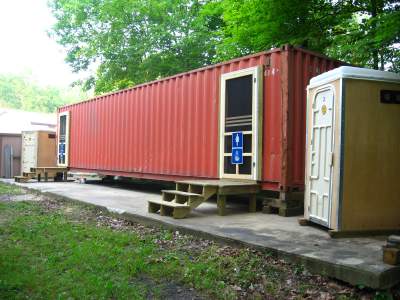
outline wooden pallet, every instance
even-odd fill
[[[34,168],[30,168],[30,172],[23,172],[22,176],[15,176],[14,179],[17,182],[28,182],[28,180],[32,179],[36,179],[40,182],[43,176],[45,182],[47,182],[49,178],[54,178],[54,181],[55,179],[60,177],[65,181],[67,180],[67,176],[68,168],[62,167],[36,167]]]
[[[15,182],[24,183],[28,182],[29,178],[25,176],[14,176],[14,178]]]
[[[68,168],[64,167],[34,167],[36,168],[31,168],[31,172],[35,172],[37,180],[40,182],[43,177],[45,182],[47,182],[49,178],[54,178],[55,181],[57,177],[61,177],[64,181],[67,181],[67,176]]]
[[[225,215],[226,197],[229,195],[249,195],[249,211],[254,212],[256,209],[256,194],[259,190],[259,185],[252,181],[217,180],[194,180],[190,181],[180,181],[176,182],[176,190],[162,190],[162,199],[158,200],[149,200],[148,210],[150,214],[160,212],[160,215],[165,216],[171,216],[178,219],[184,218],[195,208],[215,195],[217,195],[217,203],[219,215]]]
[[[268,214],[277,213],[281,216],[287,217],[294,216],[302,215],[304,212],[304,192],[291,192],[285,193],[281,192],[277,198],[268,197],[263,199],[263,212]]]

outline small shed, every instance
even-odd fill
[[[22,137],[22,131],[27,130],[46,130],[55,132],[57,121],[55,114],[32,112],[10,109],[0,109],[0,177],[5,178],[13,178],[13,177],[21,174],[21,159]]]
[[[334,231],[347,232],[400,230],[400,202],[399,189],[400,153],[400,74],[352,67],[341,67],[313,78],[308,87],[307,120],[305,218],[311,221],[327,227]]]
[[[56,136],[55,131],[48,131],[39,130],[35,131],[22,131],[22,146],[21,173],[27,172],[31,172],[31,168],[44,167],[56,167],[57,163]]]

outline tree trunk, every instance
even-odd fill
[[[377,15],[377,0],[371,0],[371,9],[370,13],[373,20],[371,24],[371,38],[374,40],[376,32],[376,27],[375,18]],[[373,64],[373,68],[375,69],[379,69],[379,56],[378,49],[375,48],[375,43],[371,43],[373,44],[372,54]]]
[[[380,53],[380,70],[384,71],[385,69],[385,60],[384,55],[384,51],[383,49]]]

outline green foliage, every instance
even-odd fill
[[[359,1],[343,0],[339,1],[327,0],[306,0],[302,1],[292,0],[222,0],[218,3],[222,8],[222,15],[225,25],[220,32],[222,42],[217,45],[218,59],[224,59],[277,47],[287,43],[297,45],[326,54],[335,58],[357,65],[390,70],[398,72],[400,68],[400,7],[399,1],[389,0],[363,0]]]
[[[385,69],[400,73],[400,2],[392,0],[361,0],[359,1],[345,1],[342,3],[341,14],[347,17],[334,28],[335,32],[332,43],[326,50],[327,54],[359,66],[365,66],[383,70]]]
[[[86,93],[81,92],[79,88],[62,89],[55,87],[42,87],[27,77],[15,75],[5,75],[0,74],[0,107],[19,109],[29,111],[51,112],[55,112],[57,108],[63,105],[81,100],[86,97]]]
[[[400,71],[399,31],[400,27],[399,2],[394,0],[215,0],[51,0],[50,6],[57,21],[52,30],[52,34],[68,51],[67,62],[77,71],[96,67],[97,73],[85,82],[85,88],[95,87],[95,92],[100,93],[123,88],[203,66],[212,63],[280,46],[288,43],[320,52],[356,65],[385,68],[395,71]]]
[[[194,0],[87,0],[83,1],[65,0],[53,0],[50,5],[57,20],[52,33],[58,38],[58,42],[69,50],[67,60],[76,71],[87,69],[92,64],[98,64],[96,78],[90,78],[86,83],[87,88],[94,86],[97,93],[118,89],[206,65],[210,63],[214,55],[213,42],[210,38],[209,31],[214,26],[212,16],[201,17],[200,12],[204,1]]]
[[[331,33],[329,29],[340,22],[340,18],[336,14],[337,7],[328,1],[322,0],[304,0],[300,1],[288,0],[272,1],[274,0],[222,0],[220,3],[223,9],[223,18],[225,25],[221,32],[223,37],[221,43],[217,46],[219,58],[224,59],[240,55],[261,51],[280,46],[287,43],[301,46],[313,50],[323,52],[329,43],[331,38]]]

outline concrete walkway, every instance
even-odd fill
[[[156,214],[148,214],[147,209],[147,199],[159,199],[160,193],[143,190],[135,190],[95,184],[81,184],[70,182],[33,182],[17,184],[22,186],[53,195],[93,204],[123,215],[124,217],[137,219],[153,223],[160,223],[184,231],[233,242],[264,248],[289,259],[302,262],[311,271],[316,272],[348,282],[354,285],[362,285],[377,289],[391,287],[400,281],[400,266],[392,266],[382,263],[382,245],[384,245],[385,237],[331,239],[325,230],[315,227],[303,227],[298,225],[296,216],[287,218],[276,215],[268,215],[260,213],[247,213],[247,203],[231,205],[227,207],[228,216],[218,216],[216,204],[211,202],[203,204],[192,212],[187,219],[176,220],[170,217],[162,217]],[[2,180],[2,181],[15,184],[14,180]]]

